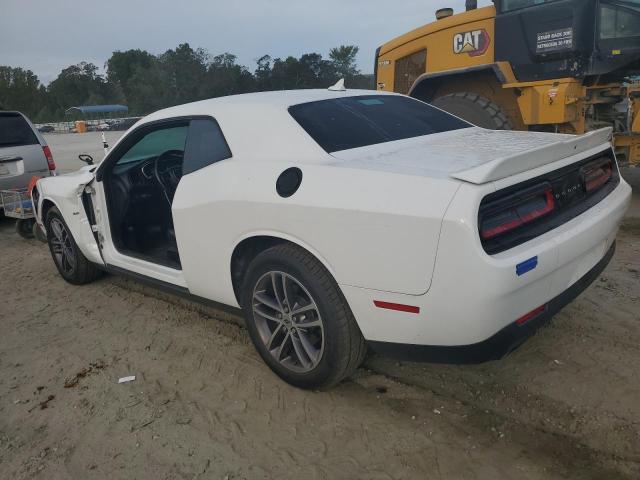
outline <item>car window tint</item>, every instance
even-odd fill
[[[117,164],[123,164],[157,156],[169,150],[175,150],[184,151],[187,136],[188,126],[184,125],[154,130],[148,133],[136,143],[118,160]]]
[[[227,143],[217,122],[212,119],[194,119],[190,123],[183,166],[183,174],[185,175],[217,162],[231,157],[232,155]]]
[[[328,153],[432,134],[447,131],[471,127],[471,124],[427,104],[407,97],[395,96],[372,95],[368,96],[347,97],[301,104],[290,107],[289,112],[308,134]]]
[[[29,145],[34,145],[39,143],[37,138],[30,126],[21,115],[14,113],[0,113],[0,147],[11,147]]]
[[[501,7],[501,11],[503,12],[536,6],[541,4],[554,2],[558,0],[503,0]]]

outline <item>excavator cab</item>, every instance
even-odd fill
[[[640,165],[640,18],[640,0],[494,0],[494,5],[478,8],[478,0],[466,0],[466,11],[455,14],[449,7],[436,11],[436,21],[422,26],[383,44],[377,51],[375,69],[377,89],[407,94],[432,104],[482,127],[494,129],[509,129],[579,134],[605,127],[613,127],[615,149],[620,162]]]
[[[563,77],[583,78],[593,76],[608,76],[615,72],[615,80],[640,74],[640,0],[495,0],[496,9],[495,30],[495,60],[509,62],[517,79],[522,82],[553,79]]]

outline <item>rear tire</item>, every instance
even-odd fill
[[[88,261],[78,247],[62,215],[56,207],[51,207],[47,213],[45,225],[47,233],[47,242],[55,264],[61,276],[68,282],[75,285],[80,285],[90,283],[99,277],[101,272],[96,265]]]
[[[31,239],[34,237],[33,232],[33,224],[36,222],[32,219],[17,219],[15,225],[16,233],[25,239]]]
[[[432,105],[446,111],[480,127],[496,130],[512,130],[513,128],[504,110],[498,105],[487,98],[470,92],[462,92],[444,96],[436,99],[431,102]]]
[[[258,255],[251,263],[245,276],[241,293],[244,316],[252,342],[267,365],[282,379],[293,386],[308,389],[328,389],[353,373],[364,359],[367,351],[366,344],[353,315],[335,280],[317,259],[301,248],[291,244],[281,244],[268,249]]]

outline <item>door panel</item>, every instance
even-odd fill
[[[197,207],[192,204],[186,207],[196,194],[212,197],[215,195],[213,189],[220,191],[214,183],[209,183],[203,189],[202,182],[205,177],[213,175],[217,182],[225,182],[225,165],[232,161],[232,153],[220,125],[212,117],[200,117],[191,119],[184,157],[183,176],[176,191],[172,205],[172,213],[178,249],[187,286],[191,292],[197,295],[203,293],[196,280],[203,267],[198,260],[203,255],[212,255],[221,253],[205,248],[194,247],[193,240],[201,235],[201,221],[217,223],[210,215],[199,216],[196,212]],[[222,268],[218,271],[209,272],[221,284],[229,279],[229,269]],[[230,301],[220,296],[213,298],[208,296],[212,300],[233,305],[234,300]],[[207,238],[201,238],[201,243],[207,244]],[[193,191],[200,188],[199,192]]]
[[[103,182],[94,182],[93,186],[92,201],[94,209],[98,237],[101,243],[101,254],[105,264],[109,266],[112,266],[178,286],[183,287],[187,287],[182,271],[178,270],[123,254],[116,249],[113,243]]]
[[[102,255],[107,265],[179,286],[184,287],[184,280],[180,266],[172,223],[171,202],[174,188],[179,184],[186,141],[189,130],[189,118],[176,118],[143,124],[127,135],[106,158],[100,166],[96,178],[92,200],[98,238],[102,246]]]

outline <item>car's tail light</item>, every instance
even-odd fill
[[[550,184],[545,183],[487,204],[482,208],[480,222],[480,233],[483,240],[487,240],[511,231],[536,220],[553,212],[555,208],[554,195]]]
[[[51,151],[49,147],[50,146],[43,146],[43,151],[47,161],[48,167],[49,170],[52,171],[56,170],[56,165]]]
[[[584,166],[581,170],[581,172],[587,194],[597,190],[608,182],[613,177],[613,164],[611,158],[605,158],[603,159],[599,159]]]

